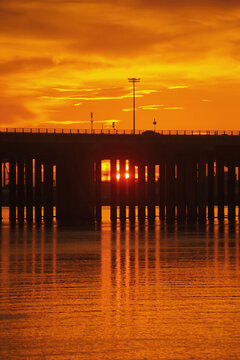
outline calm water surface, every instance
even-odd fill
[[[215,224],[200,228],[196,226],[188,227],[167,226],[157,223],[155,227],[129,229],[128,223],[124,230],[118,224],[115,230],[108,221],[104,221],[100,229],[89,231],[59,228],[11,228],[6,221],[0,231],[1,240],[0,245],[0,359],[95,359],[137,360],[152,359],[240,359],[240,275],[239,252],[239,225],[232,226]]]

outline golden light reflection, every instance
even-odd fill
[[[1,234],[2,235],[1,246],[1,288],[4,289],[9,287],[9,280],[10,260],[10,235],[9,231],[6,231]],[[6,303],[8,298],[8,293],[4,291],[2,295],[2,300],[5,304]]]
[[[112,284],[111,280],[112,270],[112,257],[111,230],[109,229],[102,229],[101,234],[101,281],[102,305],[102,309],[105,315],[105,319],[106,327],[108,323],[109,325],[110,319],[110,312],[107,310],[111,308],[111,302]]]

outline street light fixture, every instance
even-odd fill
[[[154,132],[156,132],[156,125],[157,123],[155,117],[153,122],[154,128]]]
[[[133,85],[133,134],[135,134],[135,84],[138,82],[140,82],[140,78],[128,78],[128,81],[132,83]]]

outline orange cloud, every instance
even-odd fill
[[[137,127],[144,128],[152,125],[151,113],[142,110],[185,110],[183,111],[161,111],[161,125],[172,128],[185,127],[224,128],[226,123],[232,128],[239,128],[237,120],[240,115],[238,94],[240,89],[239,57],[239,23],[240,9],[238,0],[182,0],[159,1],[155,0],[121,0],[76,0],[72,1],[58,0],[47,1],[43,0],[1,0],[0,5],[1,24],[0,29],[1,54],[0,59],[0,95],[1,101],[0,114],[2,124],[12,124],[22,126],[33,126],[52,125],[60,123],[66,126],[77,123],[83,126],[88,123],[89,113],[94,112],[96,119],[120,119],[122,128],[131,128],[132,89],[127,80],[131,76],[142,78],[136,89]]]

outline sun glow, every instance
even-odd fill
[[[102,163],[101,167],[102,171],[102,181],[109,181],[111,180],[111,176],[110,171],[111,167],[110,160],[103,160]],[[129,168],[129,160],[126,160],[125,167],[125,172],[124,177],[127,181],[130,177]],[[119,181],[121,177],[120,172],[120,164],[119,160],[117,160],[116,167],[116,177],[117,181]],[[135,174],[135,179],[136,177],[136,172]]]

